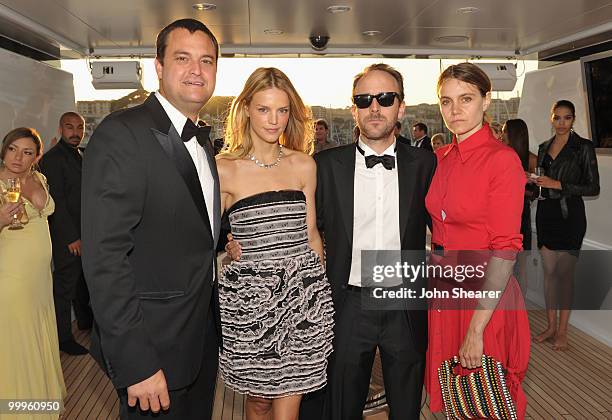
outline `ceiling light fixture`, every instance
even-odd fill
[[[470,14],[477,13],[481,10],[479,8],[475,7],[462,7],[457,9],[457,13],[460,14]]]
[[[450,35],[446,36],[443,36],[435,37],[434,40],[441,43],[459,43],[470,40],[469,39],[469,37],[464,35]]]
[[[281,35],[285,32],[283,30],[277,29],[264,29],[264,31],[263,32],[268,35]]]
[[[341,5],[334,5],[327,7],[327,11],[332,14],[345,13],[351,10],[351,6]]]
[[[197,4],[193,4],[192,7],[193,8],[200,11],[209,11],[214,10],[218,7],[214,4],[210,3],[195,3]]]
[[[375,30],[366,30],[368,31],[364,31],[361,33],[365,36],[373,37],[381,34],[381,31]]]

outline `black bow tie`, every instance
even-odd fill
[[[211,130],[211,126],[196,126],[191,119],[188,118],[185,124],[181,134],[181,138],[183,142],[187,142],[195,136],[199,144],[203,147],[205,146],[205,142],[209,139],[209,135]]]
[[[375,155],[371,155],[365,156],[365,152],[357,143],[357,148],[362,155],[364,155],[365,159],[366,167],[371,168],[380,163],[382,164],[384,168],[388,170],[392,170],[395,166],[395,157],[391,155],[386,154],[381,156]]]

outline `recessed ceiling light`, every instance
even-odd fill
[[[339,13],[343,13],[347,12],[351,10],[351,8],[350,6],[342,5],[334,5],[327,7],[326,11],[327,10],[330,13],[335,14]]]
[[[207,11],[214,10],[218,7],[214,4],[210,3],[195,3],[197,4],[193,4],[192,7],[193,8],[200,11]]]
[[[475,7],[462,7],[457,9],[457,13],[460,14],[470,14],[477,13],[481,10],[479,8]]]
[[[441,36],[434,38],[436,42],[445,43],[458,43],[463,42],[469,40],[469,36],[459,35],[451,35],[447,36]]]
[[[277,29],[264,29],[264,31],[263,32],[268,35],[281,35],[285,32],[283,30]]]
[[[366,30],[368,31],[364,31],[361,33],[365,36],[368,36],[373,37],[381,34],[381,31],[375,30]]]

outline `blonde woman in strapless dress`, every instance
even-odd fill
[[[223,208],[228,216],[232,237],[242,245],[241,259],[225,266],[219,278],[219,296],[223,343],[219,365],[225,384],[236,391],[247,395],[246,420],[297,420],[302,395],[323,388],[326,384],[327,359],[332,350],[333,326],[333,309],[330,286],[323,265],[323,245],[317,229],[314,196],[316,185],[316,165],[309,153],[312,149],[313,126],[310,110],[306,108],[285,74],[274,68],[259,68],[249,77],[241,94],[234,100],[228,117],[225,135],[227,146],[217,158]]]

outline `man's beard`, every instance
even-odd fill
[[[64,142],[73,147],[78,147],[82,140],[81,138],[77,136],[73,136],[68,139],[62,136],[62,138],[64,141]],[[71,139],[78,140],[78,142],[76,143],[72,143]]]
[[[391,125],[386,118],[366,118],[364,121],[363,127],[359,126],[361,135],[371,140],[379,140],[388,138],[395,127],[395,121]],[[385,124],[382,127],[374,129],[374,130],[366,128],[367,126],[367,122],[372,120],[379,121]]]

